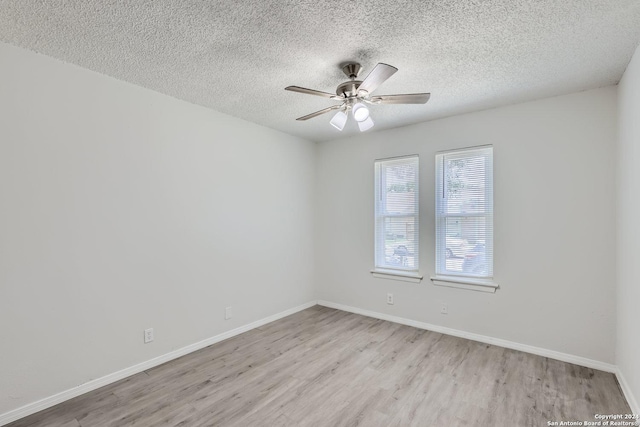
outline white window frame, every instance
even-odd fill
[[[419,225],[419,155],[414,155],[407,156],[379,159],[374,162],[374,261],[375,268],[371,271],[374,277],[411,282],[420,282],[423,276],[419,272],[419,236],[420,232]],[[386,212],[386,192],[381,190],[386,187],[384,168],[390,166],[410,162],[416,163],[414,202],[415,210],[413,214],[394,215]],[[396,266],[390,266],[384,261],[385,236],[383,224],[385,220],[391,217],[412,217],[414,221],[415,249],[414,266],[410,267]]]
[[[488,292],[495,292],[498,286],[493,279],[493,249],[494,245],[493,232],[493,146],[481,146],[441,152],[436,154],[435,218],[436,222],[435,232],[436,240],[436,274],[430,278],[435,285],[444,286]],[[464,273],[457,273],[446,270],[446,237],[445,233],[446,221],[447,217],[478,218],[485,218],[485,241],[487,269],[487,273],[483,275]],[[450,159],[465,158],[479,154],[486,156],[487,162],[485,166],[485,208],[483,212],[465,213],[446,213],[445,172],[445,162]]]

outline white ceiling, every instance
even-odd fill
[[[331,113],[300,123],[295,118],[337,103],[329,99],[283,91],[290,84],[331,92],[346,78],[338,66],[353,59],[363,64],[362,78],[380,61],[400,69],[373,94],[432,92],[428,105],[382,105],[370,107],[378,130],[466,112],[618,83],[640,39],[640,1],[636,0],[341,0],[154,0],[0,0],[0,40],[37,51],[135,84],[314,141],[324,141],[359,132],[351,120],[342,133],[330,126]]]

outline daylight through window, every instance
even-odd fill
[[[418,220],[418,171],[419,167],[418,156],[378,160],[375,163],[375,268],[398,270],[413,271],[418,271],[418,237],[419,231]]]
[[[492,279],[493,273],[493,147],[481,147],[443,153],[436,155],[436,274],[440,276],[454,275],[483,279]]]

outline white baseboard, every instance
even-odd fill
[[[627,382],[621,370],[618,368],[616,371],[616,375],[621,388],[633,414],[640,414],[640,407]]]
[[[45,398],[0,415],[0,426],[2,426],[50,407],[91,391],[141,372],[211,345],[264,325],[316,305],[316,301],[312,301],[284,311],[212,337],[124,369]]]
[[[586,358],[537,347],[482,335],[426,323],[331,302],[323,301],[312,301],[287,310],[179,349],[163,355],[83,384],[0,415],[0,427],[7,424],[78,396],[128,377],[219,342],[256,328],[311,307],[317,304],[323,306],[405,325],[511,349],[517,350],[612,373],[617,376],[620,385],[633,413],[640,414],[640,407],[622,373],[615,365]]]
[[[417,321],[395,316],[330,302],[324,301],[318,301],[319,305],[366,316],[427,330],[480,342],[529,353],[590,368],[596,369],[612,373],[617,373],[617,367],[611,364],[582,357],[510,341],[440,326]]]

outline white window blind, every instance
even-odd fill
[[[379,160],[375,162],[375,268],[384,269],[418,272],[419,246],[418,237],[419,233],[418,190],[418,183],[419,165],[418,156],[405,157]]]
[[[440,276],[459,276],[482,279],[493,279],[493,151],[492,147],[479,147],[436,154],[436,274]]]

